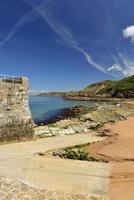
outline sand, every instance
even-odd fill
[[[107,125],[106,124],[105,129],[111,130],[110,131],[113,136],[109,138],[104,141],[94,145],[88,146],[87,151],[92,155],[96,156],[96,157],[105,159],[111,162],[112,162],[113,166],[112,172],[110,177],[111,181],[110,184],[109,193],[111,200],[134,200],[134,119],[133,117],[123,121],[121,121],[113,125]]]
[[[119,158],[117,159],[126,160],[130,160],[134,158],[134,118],[128,118],[128,120],[124,121],[122,121],[114,125],[107,125],[106,128],[111,130],[112,133],[116,135],[116,140],[115,138],[114,142],[112,138],[111,144],[107,145],[105,145],[100,149],[99,149],[98,153],[103,155],[108,156],[114,159]]]
[[[118,162],[114,163],[111,176],[111,180],[110,184],[109,193],[111,200],[134,200],[134,162],[129,162],[117,163]]]

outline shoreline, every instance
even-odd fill
[[[108,97],[94,96],[76,96],[78,95],[74,96],[76,95],[72,96],[60,95],[57,94],[57,95],[48,94],[50,95],[40,94],[34,95],[36,97],[61,97],[66,100],[76,100],[80,101],[78,100],[87,101],[119,101],[130,100],[134,100],[134,99],[120,98]]]
[[[74,101],[72,100],[79,101],[96,101],[100,102],[98,101],[103,102],[119,102],[130,101],[134,101],[134,98],[119,98],[109,97],[93,96],[87,97],[89,96],[76,96],[78,95],[74,96],[58,95],[41,95],[39,94],[35,96],[40,97],[61,97],[65,100],[67,100]]]
[[[87,105],[77,104],[73,106],[74,105],[70,106],[69,106],[62,108],[57,109],[57,114],[55,114],[49,118],[47,119],[46,120],[44,116],[44,119],[40,120],[41,119],[37,119],[34,121],[37,126],[47,125],[55,123],[58,121],[65,119],[65,118],[61,116],[62,112],[66,109],[68,109],[72,108],[76,106],[82,106],[83,108],[86,107],[88,108],[93,107],[94,104],[97,104],[101,106],[101,102],[103,104],[107,103],[110,104],[110,103],[114,105],[120,105],[127,106],[131,108],[131,104],[133,106],[134,99],[126,99],[110,98],[107,99],[103,98],[99,99],[83,97],[83,98],[76,97],[72,98],[72,97],[68,99],[69,98],[65,98],[60,96],[58,96],[64,99],[66,102],[66,100],[69,101],[83,101],[88,102],[90,103],[91,101],[91,105]],[[53,109],[52,111],[51,109],[51,113],[53,110],[55,111],[55,109]],[[44,115],[45,117],[45,114]]]
[[[88,97],[76,96],[70,97],[72,96],[68,97],[62,97],[66,100],[74,100],[78,101],[76,100],[81,101],[97,101],[100,102],[98,101],[102,102],[100,101],[105,102],[117,102],[126,101],[124,99],[116,98],[112,98],[98,97]]]
[[[87,133],[91,130],[94,131],[108,123],[115,123],[122,120],[126,119],[131,116],[134,116],[134,110],[130,107],[134,105],[134,101],[130,101],[132,102],[126,102],[115,104],[106,104],[108,103],[100,104],[96,104],[96,103],[88,109],[83,107],[73,107],[70,109],[65,109],[65,113],[64,111],[65,116],[63,118],[63,116],[57,120],[55,121],[54,119],[51,123],[44,125],[46,124],[42,124],[41,126],[36,126],[35,129],[35,133],[37,137],[44,137],[49,136],[49,137],[53,136],[62,135],[68,135],[82,133]],[[77,113],[79,113],[78,117]]]

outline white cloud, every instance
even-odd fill
[[[123,71],[125,76],[129,76],[134,75],[134,60],[126,58],[125,56],[122,56],[122,61],[125,67],[124,71]]]
[[[122,68],[119,64],[114,64],[106,70],[111,71],[115,71],[122,72],[123,69]]]
[[[119,72],[125,76],[127,76],[127,70],[123,68],[120,64],[113,64],[112,66],[107,69],[107,71],[112,72],[112,71],[117,72]]]
[[[115,72],[119,72],[125,76],[129,76],[134,75],[134,61],[125,57],[126,56],[120,55],[122,63],[122,65],[120,64],[114,64],[106,70],[110,71],[108,72],[114,71]]]
[[[123,36],[126,38],[130,38],[133,44],[134,42],[134,25],[130,25],[132,26],[129,26],[124,29],[123,30]]]

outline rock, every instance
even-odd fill
[[[81,117],[81,121],[84,121],[82,122],[89,120],[90,121],[94,121],[92,114],[93,113],[87,113],[89,114],[85,114],[85,115]]]
[[[70,120],[67,120],[67,123],[64,122],[65,120],[61,120],[60,123],[56,123],[51,126],[52,125],[48,125],[35,128],[36,130],[35,132],[37,136],[41,137],[50,136],[48,137],[60,135],[61,136],[67,135],[76,134],[87,132],[91,129],[97,130],[97,128],[98,128],[104,124],[107,123],[111,122],[112,123],[118,122],[119,120],[123,120],[130,116],[134,115],[134,112],[131,110],[127,108],[121,107],[117,107],[115,103],[115,105],[109,104],[103,103],[105,104],[98,105],[98,104],[89,109],[89,107],[86,111],[86,113],[88,109],[88,113],[84,114],[76,119],[71,118]],[[100,135],[104,136],[108,136],[112,133],[110,133],[106,130],[102,130],[104,131],[100,133]],[[72,114],[75,109],[75,111],[84,108],[80,106],[71,108],[71,112]],[[72,115],[71,113],[70,117]],[[69,123],[72,122],[74,123]],[[62,127],[61,125],[62,123]]]
[[[111,131],[110,129],[102,129],[102,130],[98,132],[98,136],[103,137],[110,137],[114,135]]]
[[[50,133],[47,135],[50,137],[53,135]]]
[[[76,118],[82,115],[87,113],[89,110],[89,108],[79,105],[69,108],[67,108],[63,109],[63,110],[60,115],[60,117],[65,118],[63,119],[72,118]]]
[[[47,128],[37,129],[39,128],[35,129],[35,135],[37,136],[41,136],[46,135],[50,133],[50,132]]]
[[[53,156],[58,156],[62,158],[63,158],[65,154],[65,150],[59,149],[57,151],[56,149],[53,153]]]
[[[11,107],[7,107],[7,109],[5,110],[10,111],[11,109]]]

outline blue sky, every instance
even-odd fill
[[[109,79],[117,79],[134,74],[134,1],[132,0],[49,0],[0,0],[0,22],[1,26],[0,31],[0,74],[4,74],[20,76],[28,76],[30,80],[30,90],[44,90],[48,91],[61,90],[80,89],[93,82]]]

